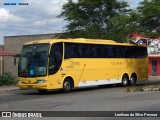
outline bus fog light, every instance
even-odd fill
[[[37,80],[37,83],[45,83],[47,81],[45,80]]]

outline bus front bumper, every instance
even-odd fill
[[[17,85],[19,88],[24,90],[31,89],[38,89],[36,90],[42,89],[47,90],[47,85],[45,83],[37,84],[39,83],[35,84],[31,84],[21,83],[19,82]]]

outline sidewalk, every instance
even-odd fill
[[[16,86],[12,85],[14,86],[0,86],[0,92],[2,92],[14,90],[18,90],[19,88],[15,85]]]
[[[148,80],[160,80],[160,76],[150,76],[149,75]]]

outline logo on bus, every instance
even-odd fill
[[[67,68],[74,68],[74,66],[79,66],[81,64],[79,62],[71,61],[70,62],[70,66],[67,66]]]
[[[124,62],[120,62],[116,61],[117,62],[111,62],[111,65],[124,65],[125,63]]]

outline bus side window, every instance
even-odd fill
[[[63,50],[63,44],[61,43],[56,43],[52,45],[50,53],[49,62],[49,74],[53,74],[57,72],[58,71],[60,67],[62,62]]]
[[[91,55],[91,58],[97,58],[98,55],[97,50],[97,46],[96,45],[92,45],[91,48],[92,51],[90,51]]]
[[[127,58],[127,48],[123,46],[122,45],[120,49],[121,53],[121,58]]]
[[[90,46],[85,44],[81,44],[81,49],[80,50],[81,56],[82,58],[86,58],[90,57]]]
[[[138,47],[136,48],[137,52],[136,50],[137,54],[137,58],[145,58],[147,55],[147,51],[146,53],[147,49],[146,51],[147,48],[143,47]]]
[[[101,57],[102,52],[101,54],[101,48],[97,46],[96,51],[96,57],[101,58],[102,56]]]
[[[84,46],[83,45],[81,51],[82,49],[82,57],[85,58],[86,56],[86,47]]]
[[[82,45],[80,43],[78,47],[79,53],[79,58],[82,58],[83,55],[82,50]]]
[[[105,54],[106,58],[113,58],[113,51],[112,47],[108,46],[106,48],[106,56]]]
[[[131,48],[132,47],[127,47],[126,53],[127,57],[128,58],[132,58],[133,56],[133,52]]]
[[[147,52],[147,48],[145,47],[141,49],[142,51],[142,58],[143,58],[147,57],[148,53]]]
[[[135,48],[134,46],[134,55],[135,53],[134,57],[137,58],[141,58],[141,53],[139,52],[141,52],[140,48],[136,46]]]
[[[121,56],[120,46],[114,46],[112,47],[113,51],[113,58],[120,58]]]
[[[95,51],[93,50],[95,50],[93,45],[91,45],[90,48],[90,57],[93,58],[94,58],[94,55]]]
[[[136,49],[135,47],[130,47],[131,49],[131,58],[137,58],[136,52],[135,48]]]
[[[74,50],[74,45],[70,43],[65,43],[65,55],[64,58],[66,59],[75,57],[74,56],[74,52],[73,48]]]
[[[79,53],[79,46],[78,45],[74,45],[72,51],[73,49],[73,58],[79,58],[80,54]]]

